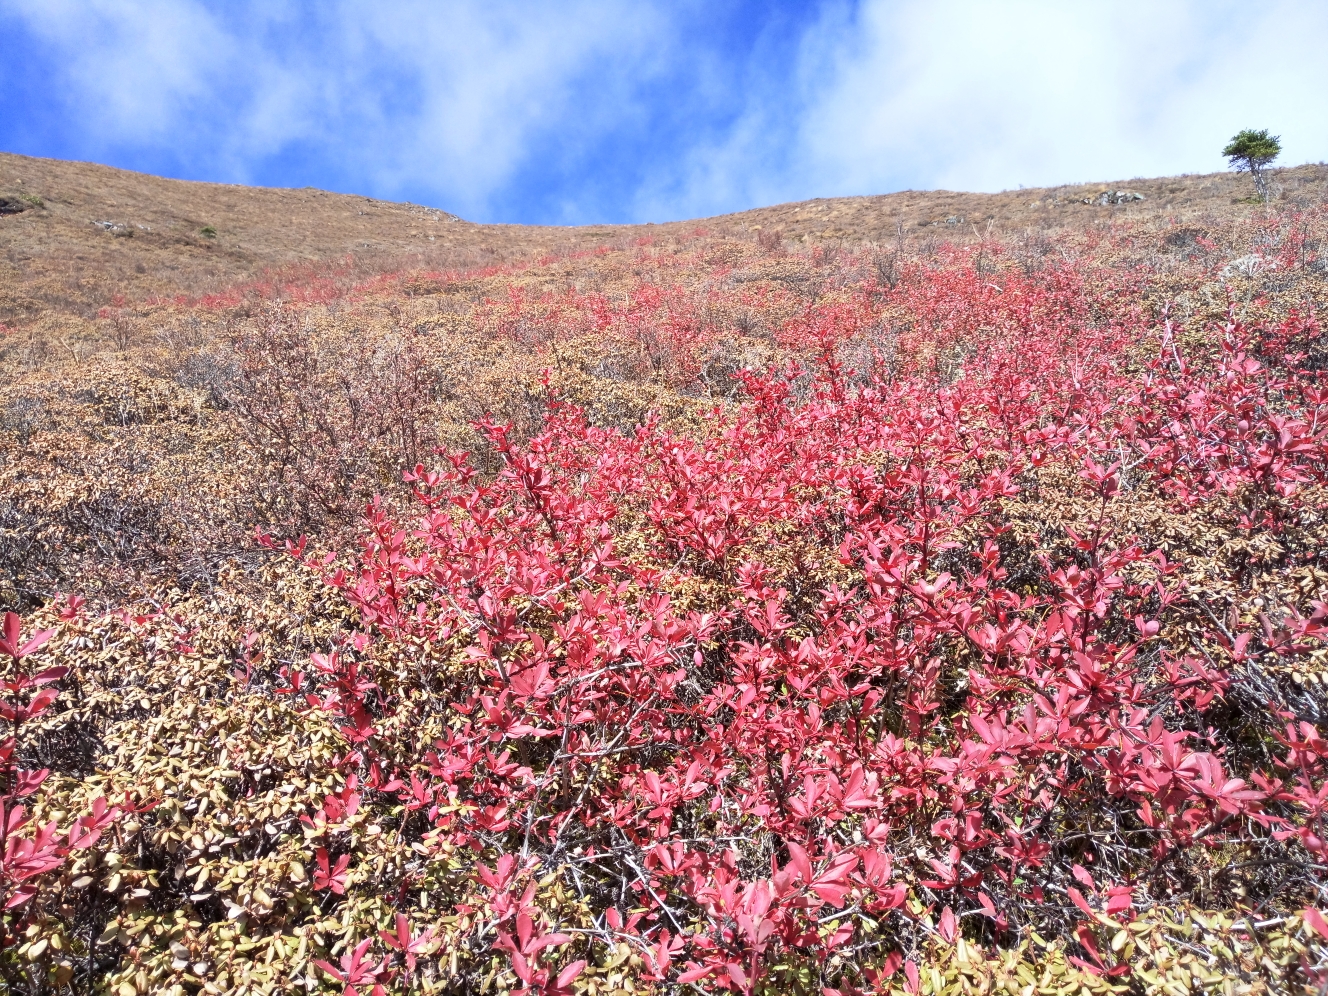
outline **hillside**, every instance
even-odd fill
[[[1108,222],[1208,224],[1252,213],[1248,178],[1232,173],[1019,190],[997,194],[910,191],[869,197],[829,198],[757,209],[709,219],[654,225],[568,227],[472,224],[438,209],[307,189],[280,190],[170,180],[94,164],[44,160],[0,152],[0,199],[13,213],[0,213],[0,323],[32,318],[45,309],[88,315],[118,294],[131,299],[213,292],[279,267],[352,258],[359,273],[407,268],[465,269],[532,257],[542,253],[624,245],[645,236],[670,237],[700,225],[718,236],[751,240],[757,232],[778,233],[786,240],[884,243],[898,239],[899,233],[961,241],[990,225],[999,234],[1077,230]],[[1292,206],[1320,203],[1328,190],[1328,167],[1309,165],[1278,171],[1275,180],[1282,203]],[[1102,204],[1103,192],[1141,193],[1146,200]]]
[[[436,210],[331,194],[182,183],[93,166],[0,157],[0,610],[0,991],[22,994],[691,996],[1290,996],[1328,987],[1328,424],[1328,167],[1281,170],[1273,204],[1250,204],[1248,178],[1224,174],[987,195],[934,192],[823,200],[670,224],[569,229],[471,224]]]

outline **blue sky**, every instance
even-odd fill
[[[539,3],[402,0],[0,0],[0,149],[32,155],[91,160],[173,177],[280,186],[312,186],[438,206],[474,220],[537,223],[663,221],[813,197],[937,188],[983,190],[1220,170],[1224,140],[1241,127],[1268,127],[1283,137],[1285,164],[1328,160],[1328,4],[1321,0],[1095,2],[1091,0],[732,0],[569,0]]]

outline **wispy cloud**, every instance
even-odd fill
[[[195,0],[6,0],[5,7],[38,40],[49,74],[86,146],[105,155],[150,149],[185,172],[203,167],[240,181],[264,180],[304,159],[321,178],[369,183],[384,196],[418,188],[455,200],[461,208],[483,212],[543,133],[557,133],[573,145],[602,128],[613,106],[624,106],[632,82],[649,76],[669,42],[669,20],[649,5],[578,0],[558,5],[404,2],[390,4],[343,0],[310,8],[295,4],[239,3],[211,6]]]
[[[120,136],[142,141],[165,139],[179,124],[193,102],[208,101],[224,68],[240,54],[233,41],[205,8],[189,1],[148,4],[110,0],[7,0],[0,9],[18,18],[53,59],[48,65],[34,60],[24,69],[43,73],[47,87],[65,89],[81,124],[104,136]]]
[[[693,0],[568,0],[557,5],[506,0],[323,0],[0,0],[0,99],[21,97],[26,113],[0,117],[0,147],[37,154],[87,158],[198,179],[321,186],[433,203],[479,219],[523,221],[651,220],[714,213],[785,199],[919,187],[981,189],[1221,168],[1222,141],[1241,126],[1270,127],[1284,135],[1288,161],[1328,158],[1328,105],[1323,100],[1328,11],[1319,0],[1274,0],[1260,4],[1181,0],[1062,3],[1057,0],[822,0],[818,3]]]
[[[1223,141],[1241,127],[1271,127],[1284,133],[1289,162],[1328,156],[1328,104],[1314,96],[1328,84],[1328,63],[1321,54],[1328,37],[1328,7],[1315,2],[1083,2],[932,0],[921,4],[875,1],[862,5],[850,29],[821,35],[814,56],[829,68],[824,86],[808,108],[799,133],[796,179],[804,184],[813,178],[828,192],[868,192],[901,185],[989,190],[1016,186],[1220,169]]]

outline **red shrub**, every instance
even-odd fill
[[[744,375],[751,400],[690,440],[648,423],[630,436],[589,426],[575,408],[555,406],[543,433],[519,448],[501,425],[484,426],[506,469],[482,482],[461,455],[409,475],[425,512],[406,528],[375,505],[362,551],[330,578],[357,606],[367,635],[290,678],[309,706],[339,714],[353,765],[430,822],[429,845],[472,849],[492,945],[507,952],[526,992],[562,993],[583,964],[550,952],[575,942],[535,904],[531,875],[556,873],[592,907],[599,940],[626,938],[647,954],[654,976],[748,993],[778,965],[845,956],[834,983],[871,988],[899,966],[893,930],[941,907],[939,933],[989,936],[1147,907],[1170,871],[1231,840],[1296,838],[1315,855],[1323,849],[1325,745],[1311,724],[1287,728],[1282,773],[1255,768],[1219,707],[1249,662],[1291,657],[1319,645],[1328,605],[1269,605],[1259,629],[1245,629],[1175,557],[1165,524],[1194,517],[1257,543],[1280,542],[1284,565],[1322,560],[1303,523],[1328,474],[1328,392],[1312,378],[1266,369],[1250,356],[1250,335],[1232,323],[1220,355],[1187,361],[1170,337],[1079,313],[1072,273],[988,289],[953,269],[909,293],[916,340],[891,378],[850,387],[832,355],[847,319],[833,311],[807,322],[826,359],[811,398],[799,403],[789,377]],[[975,357],[956,371],[912,361],[949,337]],[[1122,975],[1083,927],[1084,970]],[[451,731],[422,750],[412,733],[423,710]],[[1249,563],[1208,552],[1203,566],[1235,584]],[[335,891],[338,876],[321,850],[319,873]],[[351,802],[328,797],[326,821]]]
[[[33,829],[23,802],[36,794],[51,772],[22,768],[19,754],[23,726],[44,714],[60,694],[54,686],[69,672],[66,666],[54,666],[30,674],[23,661],[41,649],[54,633],[50,630],[41,631],[22,641],[20,616],[10,612],[4,615],[4,631],[0,641],[0,652],[9,658],[0,698],[0,717],[8,726],[8,735],[0,744],[0,910],[20,910],[34,898],[43,877],[61,866],[72,852],[94,846],[104,830],[121,816],[121,809],[107,805],[106,798],[96,798],[90,814],[77,818],[67,830],[60,830],[55,820]],[[18,930],[0,933],[0,949],[14,942]]]

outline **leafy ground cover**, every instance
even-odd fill
[[[197,298],[120,302],[62,341],[28,327],[6,337],[5,628],[0,779],[4,979],[14,992],[318,992],[1151,993],[1318,992],[1328,970],[1325,881],[1328,388],[1320,327],[1327,215],[1312,207],[1208,224],[789,250],[779,239],[683,234],[467,272],[300,272]]]

